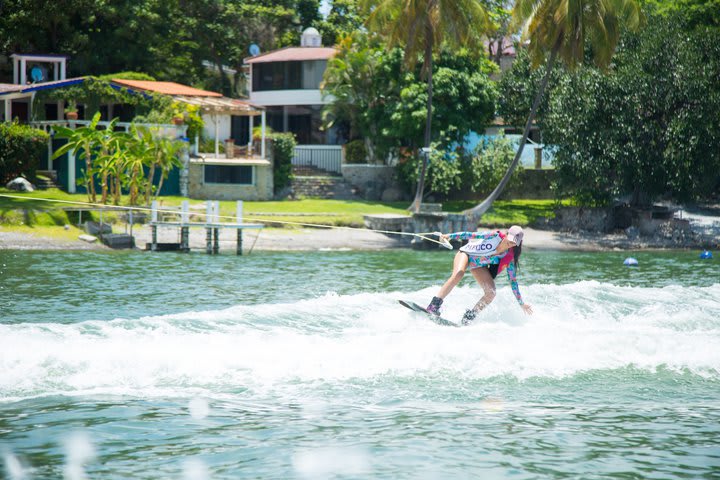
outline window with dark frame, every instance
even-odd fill
[[[204,179],[205,183],[225,184],[248,185],[253,185],[253,166],[243,165],[204,165]]]

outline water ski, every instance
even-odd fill
[[[416,312],[424,314],[424,316],[435,323],[439,325],[445,326],[460,327],[460,325],[451,321],[445,319],[439,316],[431,314],[424,308],[414,302],[402,300],[398,300],[400,304],[407,308]]]

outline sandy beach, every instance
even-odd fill
[[[243,251],[307,251],[348,249],[353,250],[375,250],[397,248],[409,248],[413,237],[409,235],[389,235],[366,229],[352,228],[319,228],[285,229],[267,228],[260,230],[247,230],[243,237]],[[624,250],[633,250],[647,248],[667,248],[667,246],[649,239],[639,238],[631,241],[625,234],[600,234],[561,232],[526,228],[525,248],[537,250],[559,250],[596,251],[617,249]],[[90,243],[78,239],[74,241],[51,238],[40,235],[14,232],[0,227],[0,249],[73,250],[100,250],[109,248],[98,242]],[[219,242],[221,252],[230,251],[234,252],[236,247],[235,230],[221,230]],[[150,227],[142,225],[133,228],[137,248],[144,250],[146,244],[152,240]],[[204,250],[206,240],[204,228],[191,229],[190,246],[192,250]],[[162,243],[179,242],[177,228],[159,228],[158,241]],[[114,233],[125,233],[125,228],[116,226]]]

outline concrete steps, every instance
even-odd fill
[[[328,176],[295,176],[292,181],[291,187],[295,197],[302,197],[347,200],[359,199],[355,188],[345,181],[342,177]]]

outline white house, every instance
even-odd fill
[[[291,132],[295,134],[298,144],[293,164],[310,163],[328,170],[340,171],[341,146],[343,142],[334,129],[321,130],[323,106],[331,100],[322,96],[320,86],[328,62],[336,53],[336,48],[322,47],[321,36],[315,28],[308,28],[302,34],[300,47],[288,47],[246,58],[245,63],[250,66],[249,95],[250,103],[264,107],[266,112],[268,125],[276,132]]]

